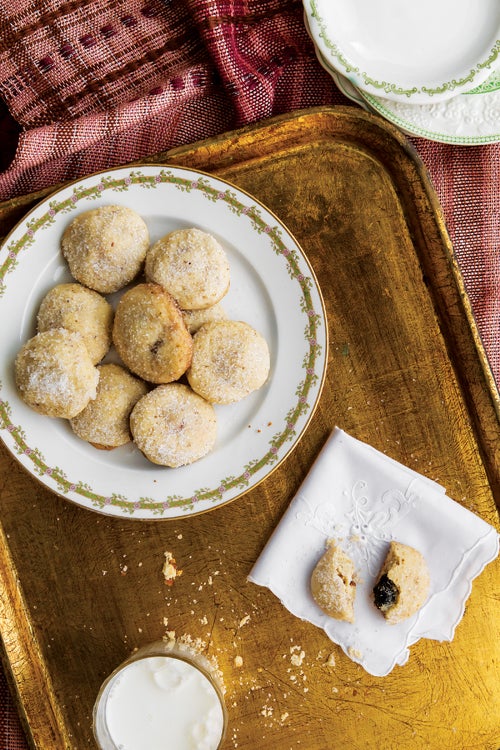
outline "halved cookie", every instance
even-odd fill
[[[430,581],[429,571],[425,560],[422,554],[414,548],[399,542],[393,541],[390,546],[373,591],[375,606],[379,609],[390,624],[395,624],[412,616],[420,609],[425,602],[429,593]]]
[[[356,588],[354,565],[351,559],[337,546],[333,540],[328,540],[327,550],[318,562],[311,576],[311,592],[316,602],[325,613],[331,617],[349,622],[354,622],[354,604]]]

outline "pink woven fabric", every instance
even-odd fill
[[[447,226],[472,307],[474,315],[496,383],[500,386],[500,144],[471,147],[461,147],[434,143],[414,138],[414,143],[429,172],[445,215]]]
[[[314,105],[348,103],[318,63],[304,26],[302,0],[38,0],[9,0],[0,6],[0,201],[214,135],[267,117]],[[481,147],[450,146],[413,139],[436,188],[494,375],[500,383],[500,144]],[[28,748],[5,682],[0,674],[0,750],[24,750]]]
[[[0,670],[0,747],[3,750],[28,750],[28,744],[24,733],[14,704],[4,675]]]
[[[251,0],[247,2],[215,2],[208,0],[102,0],[98,2],[46,0],[39,11],[30,0],[16,0],[0,7],[0,94],[20,129],[18,148],[10,165],[0,176],[0,200],[219,133],[235,126],[313,104],[331,102],[335,87],[329,76],[320,69],[303,24],[301,0]]]

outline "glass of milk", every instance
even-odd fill
[[[93,719],[94,734],[100,750],[163,750],[167,747],[177,750],[217,750],[222,745],[227,723],[227,716],[223,695],[223,687],[215,669],[203,655],[174,642],[159,641],[139,649],[113,672],[102,685],[94,706]]]

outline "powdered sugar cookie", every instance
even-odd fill
[[[169,293],[159,285],[151,283],[143,283],[133,287],[124,293],[116,309],[113,328],[113,341],[119,355],[127,367],[135,374],[147,381],[158,384],[175,381],[183,375],[190,364],[192,353],[192,338],[187,330],[180,311],[175,301]]]
[[[141,269],[149,244],[149,233],[146,223],[134,210],[123,206],[107,205],[86,211],[75,217],[63,233],[61,244],[63,254],[75,279],[85,286],[105,294],[114,292],[124,287],[136,277]]]
[[[189,332],[193,335],[198,331],[200,327],[206,323],[216,320],[220,320],[227,319],[227,314],[221,304],[217,303],[211,307],[199,310],[182,310],[182,315]]]
[[[268,377],[270,366],[270,359],[268,345],[263,336],[248,324],[241,321],[221,320],[204,324],[193,337],[193,354],[191,366],[186,374],[192,389],[211,403],[226,404],[239,401],[262,386]]]
[[[311,592],[318,605],[325,613],[331,617],[349,622],[354,622],[354,604],[356,588],[354,565],[351,559],[337,546],[333,540],[329,540],[327,550],[318,562],[311,576]]]
[[[373,590],[375,606],[379,609],[390,624],[394,624],[410,617],[418,611],[426,601],[429,592],[430,582],[430,576],[426,562],[422,554],[414,548],[399,542],[393,541],[390,546],[376,584]]]
[[[143,454],[154,463],[170,467],[177,467],[192,463],[207,454],[214,446],[217,434],[216,416],[213,407],[184,384],[173,383],[159,386],[138,401],[131,413],[130,424],[134,441]]]
[[[145,265],[146,278],[165,287],[176,300],[181,308],[187,310],[202,309],[212,306],[221,300],[228,290],[230,282],[230,270],[226,254],[219,242],[211,235],[196,228],[175,230],[156,242],[147,253]]]
[[[92,362],[82,336],[78,333],[64,329],[52,329],[38,334],[23,345],[15,360],[15,378],[17,387],[22,398],[28,406],[40,413],[51,417],[72,418],[86,407],[90,400],[95,398],[99,375],[98,371]]]
[[[146,384],[133,376],[122,367],[116,364],[110,363],[98,366],[99,380],[96,396],[80,413],[70,420],[71,427],[77,436],[98,448],[110,449],[127,443],[131,441],[129,422],[130,413],[135,404],[147,391]]]
[[[96,364],[101,361],[110,348],[113,316],[113,309],[107,300],[97,292],[87,288],[77,283],[65,283],[52,288],[41,302],[37,317],[37,327],[39,332],[55,328],[63,328],[80,333],[83,337],[93,363]]]

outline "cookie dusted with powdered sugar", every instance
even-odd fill
[[[215,445],[217,434],[217,423],[214,408],[184,384],[172,383],[159,386],[140,399],[132,410],[130,424],[134,442],[144,455],[153,463],[174,468],[193,463],[207,454]]]
[[[350,623],[354,623],[354,605],[356,590],[356,585],[354,565],[351,559],[337,546],[333,540],[329,540],[326,551],[320,559],[314,569],[311,578],[311,592],[316,602],[323,612],[333,618],[346,621]]]
[[[15,382],[21,397],[28,406],[46,416],[71,419],[86,407],[90,400],[95,398],[99,374],[91,359],[82,336],[78,333],[64,329],[52,329],[38,334],[25,343],[18,353],[15,360]]]
[[[388,623],[395,624],[412,616],[422,607],[428,596],[430,585],[430,576],[426,561],[421,553],[412,547],[396,541],[392,541],[375,585],[373,591],[375,606],[381,611]]]
[[[229,289],[230,281],[230,272],[229,263],[224,250],[218,241],[211,235],[196,228],[175,230],[156,242],[146,253],[145,271],[147,280],[160,284],[175,298],[182,309],[189,310],[203,309],[214,305],[222,299]]]
[[[269,374],[270,366],[269,348],[263,336],[248,324],[242,321],[220,320],[204,324],[193,337],[193,354],[191,366],[187,372],[187,378],[194,391],[211,403],[227,404],[239,401],[264,385]]]
[[[227,319],[227,314],[221,304],[217,303],[211,307],[199,310],[182,310],[183,318],[189,332],[193,335],[205,324],[217,320],[222,320]]]
[[[185,373],[191,362],[193,342],[175,300],[167,291],[157,284],[143,283],[132,287],[123,294],[116,309],[113,328],[113,341],[120,357],[132,373],[149,382],[158,384],[171,382],[178,379]]]
[[[133,376],[121,366],[113,363],[98,366],[99,380],[95,399],[91,401],[80,413],[70,420],[70,425],[74,433],[83,440],[91,443],[95,448],[110,449],[126,444],[132,440],[131,436],[129,422],[130,413],[139,399],[147,393],[147,385],[141,380]]]
[[[103,294],[114,293],[128,284],[140,273],[149,245],[149,231],[145,222],[134,210],[124,206],[106,205],[82,213],[74,218],[63,233],[61,243],[62,253],[68,264],[72,276],[83,285]]]
[[[63,328],[80,333],[83,337],[93,363],[98,364],[110,349],[113,318],[113,309],[107,300],[100,294],[77,283],[66,283],[58,285],[50,290],[41,302],[37,317],[37,327],[39,332],[57,328]]]

